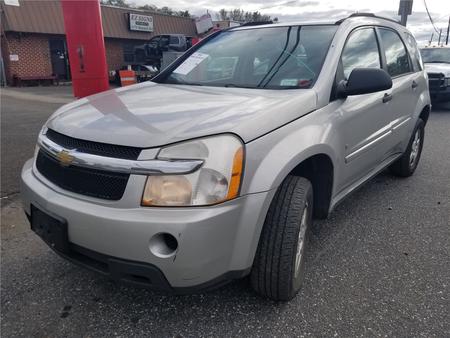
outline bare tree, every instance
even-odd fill
[[[228,20],[237,21],[243,23],[247,22],[264,21],[271,21],[271,16],[262,14],[258,11],[252,12],[246,12],[241,9],[237,8],[229,11],[225,9],[221,9],[216,15],[218,20]]]
[[[101,3],[106,5],[110,5],[119,7],[123,7],[127,8],[131,7],[130,4],[127,3],[126,0],[101,0]]]
[[[218,20],[230,20],[230,19],[228,15],[228,11],[225,9],[221,9],[217,14],[217,16],[216,14]]]

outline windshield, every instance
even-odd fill
[[[421,49],[421,53],[422,57],[424,63],[450,63],[450,48],[434,48],[432,49]]]
[[[161,81],[165,83],[231,87],[282,89],[297,88],[311,88],[317,79],[337,26],[324,25],[322,26],[297,26],[260,28],[222,32],[207,42],[192,54],[181,64]]]

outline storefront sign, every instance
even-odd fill
[[[9,57],[10,61],[19,61],[19,56],[16,54],[10,54]]]
[[[198,35],[206,32],[213,27],[212,19],[210,13],[203,15],[195,20],[196,27]]]
[[[19,6],[20,6],[19,1],[20,0],[4,0],[4,2],[6,5]]]
[[[140,15],[142,14],[129,13],[129,29],[132,31],[153,32],[153,18],[152,16]]]

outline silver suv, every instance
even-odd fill
[[[35,157],[26,163],[22,172],[24,208],[34,231],[61,256],[112,278],[156,289],[180,293],[215,287],[231,280],[249,275],[253,288],[262,295],[277,300],[290,300],[301,286],[308,235],[314,218],[325,218],[342,199],[387,166],[396,176],[411,176],[419,163],[430,106],[427,77],[414,38],[399,23],[369,15],[355,15],[334,23],[323,24],[307,23],[238,27],[215,33],[191,49],[152,81],[87,97],[62,107],[53,114],[40,132]]]

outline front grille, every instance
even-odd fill
[[[438,90],[444,87],[445,82],[445,78],[444,74],[440,73],[428,73],[429,82],[429,86],[430,90]]]
[[[74,166],[63,166],[56,160],[45,153],[41,149],[38,153],[36,161],[36,167],[43,176],[50,181],[63,189],[76,193],[88,196],[109,200],[118,200],[122,198],[129,178],[129,174],[109,172],[100,170],[87,169]]]
[[[57,132],[49,128],[46,133],[46,137],[52,141],[63,147],[67,149],[77,149],[77,151],[86,153],[108,157],[137,160],[142,148],[134,147],[117,145],[88,141],[70,137]]]

